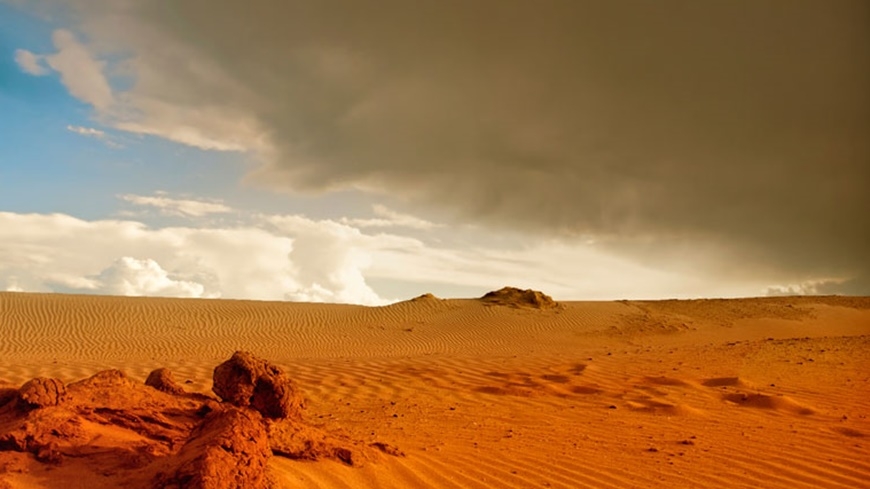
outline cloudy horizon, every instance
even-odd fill
[[[384,304],[429,292],[448,297],[472,297],[505,285],[539,289],[561,300],[648,299],[813,294],[870,295],[870,56],[870,4],[859,0],[596,2],[450,1],[414,2],[292,1],[0,0],[0,290]]]

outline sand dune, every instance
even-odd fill
[[[268,463],[280,487],[807,487],[870,487],[870,299],[829,297],[683,301],[561,302],[544,308],[513,304],[506,295],[494,300],[420,298],[383,307],[216,300],[199,300],[0,293],[0,387],[17,388],[32,377],[45,376],[72,382],[115,367],[140,382],[155,368],[168,367],[187,390],[209,394],[213,368],[236,350],[248,350],[283,366],[306,394],[308,422],[364,443],[386,442],[402,449],[406,457],[390,457],[353,468],[338,461],[302,462],[275,457]],[[99,487],[99,466],[70,482],[40,471],[24,453],[5,451],[0,452],[0,487]]]

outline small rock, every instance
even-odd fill
[[[54,444],[50,444],[38,448],[35,454],[35,458],[40,462],[55,465],[61,464],[63,457]]]
[[[145,384],[163,392],[174,394],[183,394],[185,391],[174,379],[170,370],[166,368],[158,368],[150,373],[146,379]]]
[[[377,441],[373,443],[369,443],[369,446],[394,457],[404,457],[406,453],[398,449],[400,448],[381,441]]]

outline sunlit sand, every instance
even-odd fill
[[[156,459],[109,458],[108,450],[134,450],[148,439],[108,417],[78,425],[77,439],[90,439],[91,451],[59,445],[51,458],[13,448],[8,434],[15,429],[10,408],[22,384],[35,377],[55,378],[68,385],[107,369],[120,369],[132,383],[126,398],[142,417],[145,378],[153,370],[165,366],[191,399],[217,398],[212,391],[212,369],[241,349],[279,366],[295,381],[305,399],[304,424],[359,447],[388,447],[351,460],[327,456],[299,461],[277,454],[268,458],[267,477],[277,487],[478,487],[806,487],[867,487],[870,472],[870,298],[814,297],[684,301],[548,302],[546,296],[508,290],[485,299],[440,299],[430,295],[384,307],[322,304],[0,293],[0,418],[0,488],[155,487]],[[182,449],[183,439],[163,456]]]

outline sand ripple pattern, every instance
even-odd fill
[[[695,487],[852,488],[870,485],[870,301],[766,299],[762,301],[618,302],[570,303],[545,311],[486,305],[474,300],[427,299],[374,308],[361,306],[0,293],[0,384],[18,384],[38,374],[76,380],[104,368],[119,367],[142,380],[151,368],[166,366],[190,389],[208,392],[212,368],[236,349],[249,349],[286,367],[302,386],[309,402],[309,417],[360,440],[395,443],[408,454],[353,469],[333,462],[301,463],[276,458],[272,468],[285,487],[334,488],[494,488],[556,487],[561,488]]]

